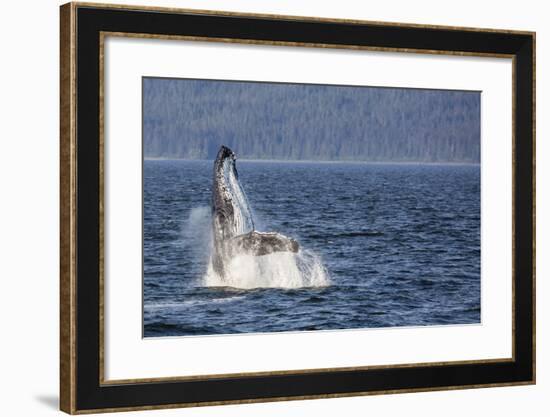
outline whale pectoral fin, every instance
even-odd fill
[[[299,249],[299,245],[297,241],[293,239],[276,232],[263,233],[261,232],[253,231],[244,235],[240,235],[232,239],[232,243],[234,243],[239,250],[250,253],[256,256],[261,256],[276,252],[292,252],[296,253]]]

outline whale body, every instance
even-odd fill
[[[236,157],[234,152],[226,146],[221,146],[214,163],[212,195],[212,234],[213,240],[212,265],[217,274],[223,278],[227,273],[227,264],[233,257],[245,254],[257,256],[262,256],[277,252],[299,252],[299,243],[293,239],[276,232],[261,232],[256,230],[247,198],[239,181],[236,166]]]

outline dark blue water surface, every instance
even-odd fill
[[[297,239],[301,246],[319,255],[330,277],[329,286],[290,289],[276,288],[241,289],[225,287],[204,287],[203,281],[208,261],[208,241],[213,161],[144,160],[144,331],[145,337],[339,329],[480,323],[480,165],[430,165],[237,161],[239,177],[261,230],[277,231]]]

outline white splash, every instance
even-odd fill
[[[226,275],[223,279],[215,271],[210,261],[207,272],[203,278],[203,285],[209,287],[231,287],[243,289],[264,288],[286,288],[319,287],[331,285],[329,275],[319,256],[311,251],[302,249],[298,253],[284,252],[278,252],[260,256],[256,256],[244,254],[236,256],[226,266]]]
[[[301,247],[298,253],[282,251],[259,256],[255,256],[249,253],[240,251],[231,251],[231,255],[223,256],[225,277],[221,277],[214,269],[212,259],[214,239],[212,233],[212,223],[211,208],[204,206],[192,209],[182,231],[185,251],[189,251],[186,256],[191,256],[203,262],[207,262],[207,272],[200,278],[199,285],[207,287],[231,287],[241,289],[266,288],[288,288],[319,287],[331,285],[328,272],[324,266],[320,257],[312,251]],[[238,236],[255,230],[249,203],[232,167],[233,160],[227,159],[222,173],[227,192],[231,197],[233,205],[233,213],[232,236]]]
[[[330,277],[319,256],[314,252],[302,247],[298,253],[286,252],[278,252],[262,256],[257,256],[242,254],[231,259],[226,267],[227,276],[223,279],[213,269],[211,258],[212,248],[211,209],[208,205],[192,208],[182,228],[182,241],[184,245],[185,256],[199,258],[201,262],[208,260],[206,273],[199,280],[198,285],[208,287],[230,287],[242,289],[265,288],[284,288],[321,287],[330,285]]]

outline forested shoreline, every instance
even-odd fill
[[[359,87],[174,79],[143,78],[143,138],[144,156],[148,158],[213,159],[221,143],[231,147],[241,159],[333,161],[409,162],[461,162],[478,163],[480,155],[480,92]]]

